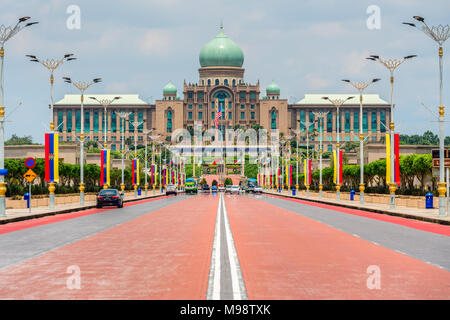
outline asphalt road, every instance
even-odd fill
[[[79,212],[14,223],[0,226],[0,299],[244,299],[450,299],[450,227],[378,214],[263,195],[202,194],[182,195],[126,204],[123,208],[92,209]]]

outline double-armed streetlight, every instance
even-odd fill
[[[15,35],[22,29],[38,23],[39,22],[30,22],[23,24],[31,18],[29,17],[23,17],[19,18],[16,24],[8,26],[0,25],[0,217],[6,217],[6,212],[5,197],[6,191],[5,176],[7,173],[4,166],[4,128],[5,116],[4,93],[4,56],[5,52],[4,47],[5,43]]]
[[[151,140],[152,152],[152,170],[154,170],[155,162],[155,158],[154,153],[155,155],[154,148],[154,142],[158,142],[156,141],[162,136],[160,135],[151,135],[153,136],[149,136]],[[156,176],[155,178],[156,173],[156,169],[155,171],[152,171],[152,182],[153,194],[155,194]],[[155,128],[151,129],[154,130],[155,130]],[[146,145],[147,147],[147,144]],[[147,182],[146,183],[147,185]]]
[[[73,54],[65,54],[62,58],[58,59],[40,59],[33,55],[25,55],[33,62],[37,62],[44,66],[50,73],[50,132],[53,132],[55,128],[53,118],[54,100],[53,96],[54,90],[54,71],[66,61],[77,60],[73,56]],[[55,187],[55,183],[50,180],[48,189],[49,191],[49,209],[55,209],[55,193],[54,195]]]
[[[366,59],[377,61],[389,70],[390,74],[391,92],[390,122],[390,145],[391,149],[390,156],[390,184],[389,188],[390,192],[390,208],[395,210],[395,193],[397,186],[395,180],[395,153],[394,130],[394,104],[393,100],[394,92],[394,72],[397,67],[407,60],[416,57],[416,55],[412,55],[406,56],[400,59],[385,59],[381,58],[377,55],[372,55]]]
[[[92,80],[87,82],[79,81],[74,81],[68,77],[63,77],[65,82],[71,84],[77,88],[81,93],[80,97],[81,105],[80,110],[81,118],[80,116],[81,128],[81,132],[79,140],[80,142],[80,188],[79,186],[80,194],[80,205],[84,205],[84,192],[85,188],[84,183],[84,92],[93,84],[101,82],[103,80],[100,78],[96,78]]]
[[[108,147],[107,146],[107,107],[108,107],[115,101],[121,99],[121,97],[119,96],[117,96],[111,99],[99,99],[96,97],[88,97],[91,99],[96,101],[104,107],[104,126],[103,124],[104,130],[104,148]]]
[[[337,201],[340,201],[340,173],[342,169],[340,166],[340,130],[339,126],[340,122],[340,116],[339,109],[343,104],[349,100],[355,98],[352,96],[350,96],[344,99],[334,99],[327,97],[323,97],[321,98],[330,102],[335,106],[337,111],[336,114],[337,123],[336,130],[337,134],[336,155],[336,166],[337,170],[336,175],[336,197]]]
[[[309,153],[309,133],[311,125],[315,124],[316,121],[308,121],[302,122],[299,120],[297,121],[305,126],[305,128],[307,137],[306,141],[307,141],[306,160],[307,163],[305,172],[306,182],[305,184],[306,188],[307,197],[309,197],[309,192],[310,186],[308,176],[308,172],[310,175],[309,168],[309,160],[310,162]]]
[[[320,133],[319,140],[319,199],[322,199],[323,184],[322,183],[322,163],[323,143],[323,130],[324,122],[325,118],[329,112],[329,111],[323,112],[325,111],[320,111],[316,112],[313,112],[314,116],[318,119],[319,135]]]
[[[124,172],[125,168],[124,165],[125,145],[124,146],[125,140],[125,136],[124,138],[125,132],[125,119],[133,112],[128,112],[122,111],[120,112],[116,112],[116,115],[120,117],[121,121],[121,131],[122,135],[121,140],[121,185],[121,190],[123,193],[125,189],[124,176]]]
[[[139,126],[140,126],[145,122],[143,121],[133,121],[131,124],[133,125],[134,131],[134,158],[137,159],[137,133]],[[138,189],[139,181],[135,181],[134,188],[134,197],[136,198],[138,194],[137,189]],[[136,169],[138,169],[137,167]]]
[[[439,57],[439,77],[440,89],[439,112],[439,123],[440,153],[439,157],[440,161],[439,170],[440,168],[440,178],[438,191],[439,193],[439,216],[445,216],[445,197],[446,187],[444,171],[444,142],[445,138],[444,133],[444,118],[445,108],[443,104],[443,49],[442,47],[444,43],[450,36],[450,27],[448,24],[429,27],[426,23],[424,18],[419,16],[414,16],[413,18],[421,23],[421,27],[416,26],[414,23],[409,23],[405,22],[404,24],[414,27],[422,31],[439,45],[438,53]]]
[[[379,78],[375,78],[368,82],[355,82],[345,79],[341,80],[348,83],[354,87],[355,89],[359,91],[360,97],[359,126],[360,153],[360,183],[359,187],[360,193],[360,204],[364,204],[364,192],[365,188],[364,181],[364,160],[363,147],[364,143],[363,126],[363,94],[364,90],[372,84],[380,80]]]

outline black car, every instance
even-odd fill
[[[123,194],[122,194],[116,189],[102,189],[97,196],[97,202],[96,206],[97,208],[101,208],[104,206],[117,206],[118,208],[122,208],[123,206]]]
[[[207,192],[211,191],[210,190],[210,188],[208,184],[203,184],[202,187],[202,191]]]

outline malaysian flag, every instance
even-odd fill
[[[218,121],[219,119],[222,115],[222,108],[220,104],[219,103],[218,110],[218,111],[215,118],[215,125],[217,129],[218,127]]]

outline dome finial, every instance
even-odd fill
[[[220,28],[222,31],[223,29],[223,19],[221,19]]]

